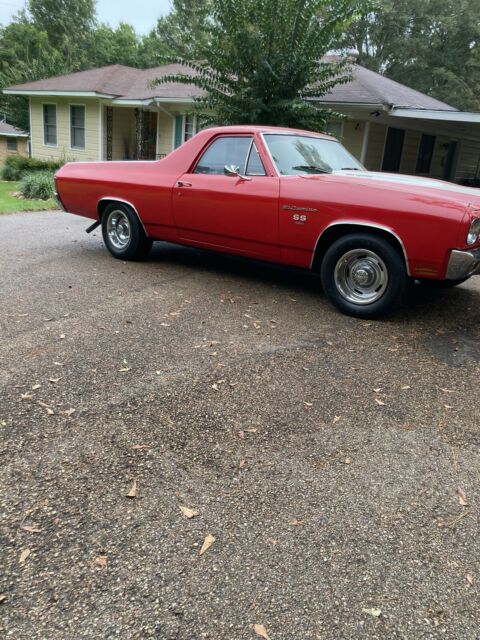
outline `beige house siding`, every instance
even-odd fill
[[[88,161],[100,159],[100,135],[99,100],[94,98],[31,97],[31,129],[32,155],[37,158],[44,159],[50,159],[83,160]],[[85,150],[72,149],[70,145],[70,105],[85,105]],[[55,104],[57,108],[57,142],[56,146],[44,144],[43,117],[43,104]]]
[[[380,124],[372,123],[370,127],[370,131],[365,162],[365,166],[368,170],[375,171],[380,171],[382,166],[383,156],[387,131],[387,126]]]
[[[422,134],[418,131],[406,130],[400,168],[400,173],[415,175],[416,170],[418,154]]]
[[[463,140],[461,144],[460,152],[456,172],[456,180],[463,180],[480,179],[480,144],[477,142],[469,140]]]
[[[175,121],[173,117],[163,112],[159,112],[157,146],[157,154],[162,154],[166,155],[172,151],[173,147],[174,125]]]
[[[363,142],[366,122],[355,120],[348,120],[344,122],[343,131],[343,136],[342,141],[344,145],[350,153],[360,160],[361,156]]]
[[[11,139],[10,135],[9,137],[0,135],[0,165],[3,165],[8,157],[23,156],[28,156],[28,139],[24,137],[16,138],[17,142],[17,151],[11,151],[7,150],[7,140]]]

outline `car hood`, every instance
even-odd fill
[[[432,194],[432,190],[436,192],[438,196],[464,202],[466,204],[472,202],[480,207],[480,189],[463,186],[457,184],[436,179],[400,174],[366,171],[340,170],[342,171],[334,171],[332,175],[341,176],[345,176],[351,179],[362,181],[366,185],[370,184],[378,186],[395,187],[402,189],[406,187],[413,191],[422,192],[428,191]]]

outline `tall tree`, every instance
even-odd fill
[[[350,27],[342,43],[359,49],[361,64],[380,72],[391,78],[453,105],[463,109],[480,110],[480,22],[478,18],[479,5],[477,0],[376,0],[374,7]]]
[[[51,45],[58,48],[62,47],[66,41],[71,42],[81,41],[92,31],[96,23],[96,0],[55,0],[28,0],[28,10],[34,23],[38,29],[47,33]]]
[[[205,96],[197,100],[197,108],[208,121],[221,124],[242,123],[255,123],[298,126],[311,129],[321,128],[330,112],[316,108],[307,98],[324,94],[338,83],[346,80],[345,63],[323,63],[321,59],[361,6],[360,0],[245,0],[211,0],[212,8],[211,18],[204,22],[205,35],[194,43],[195,58],[179,59],[190,69],[189,73],[172,75],[158,79],[158,83],[174,81],[198,86],[205,91]]]

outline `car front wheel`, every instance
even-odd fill
[[[403,257],[386,239],[367,234],[351,234],[338,238],[327,251],[321,265],[321,281],[325,293],[333,304],[345,314],[362,318],[377,318],[393,311],[403,303],[408,289],[408,278]]]
[[[107,248],[114,257],[124,260],[142,260],[146,258],[152,246],[152,240],[147,237],[141,224],[137,216],[130,206],[122,203],[112,203],[106,209],[102,218],[102,231],[104,242]]]

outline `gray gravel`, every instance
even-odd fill
[[[264,625],[271,639],[480,639],[479,445],[480,277],[450,291],[431,292],[418,286],[407,308],[386,322],[365,322],[341,316],[326,302],[315,277],[302,272],[164,244],[156,244],[149,263],[116,262],[103,247],[100,233],[84,235],[89,221],[54,212],[0,216],[1,255],[0,360],[1,546],[0,635],[17,640],[97,639],[238,640],[259,638],[253,625]],[[208,533],[216,542],[200,557],[199,551]],[[180,505],[199,512],[192,520],[181,514]],[[136,497],[125,496],[136,481]]]

